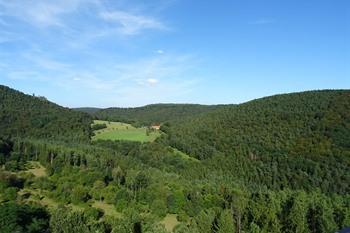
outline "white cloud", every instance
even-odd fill
[[[11,40],[19,44],[18,49],[7,49],[0,52],[0,58],[8,64],[0,65],[0,69],[7,79],[30,83],[34,86],[38,82],[44,82],[50,88],[66,91],[68,97],[73,95],[78,96],[77,101],[86,102],[87,100],[100,101],[100,105],[119,106],[137,105],[153,102],[165,102],[175,96],[180,96],[187,93],[193,89],[195,76],[184,79],[189,70],[190,74],[194,64],[194,57],[166,53],[160,49],[152,51],[152,56],[141,59],[134,60],[127,55],[123,58],[114,52],[122,47],[133,47],[131,40],[124,40],[124,36],[139,35],[148,30],[168,30],[167,26],[148,11],[141,4],[141,7],[119,4],[102,4],[106,1],[94,0],[0,0],[0,43]],[[104,47],[100,51],[100,39],[104,39]],[[111,51],[103,51],[107,44]],[[116,43],[119,35],[121,40]],[[5,33],[5,29],[10,31]]]
[[[146,80],[149,85],[154,85],[158,83],[159,81],[158,80],[153,78],[150,78]]]
[[[148,29],[155,29],[162,30],[166,29],[165,25],[156,19],[149,17],[141,15],[137,15],[133,14],[123,11],[113,11],[109,12],[105,11],[100,13],[100,17],[105,20],[117,24],[117,28],[120,33],[127,35],[134,35],[138,34],[142,31]]]
[[[146,30],[163,30],[168,28],[164,24],[154,17],[144,15],[142,12],[136,14],[119,6],[112,8],[105,6],[103,1],[97,0],[61,0],[57,1],[37,0],[0,0],[0,25],[8,26],[12,23],[11,18],[15,18],[39,28],[40,29],[45,29],[49,27],[53,27],[60,28],[64,35],[72,40],[72,37],[79,36],[79,40],[85,40],[94,39],[101,37],[114,35],[117,33],[121,35],[136,35]],[[84,20],[76,18],[80,15],[84,15]]]

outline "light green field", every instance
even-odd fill
[[[182,159],[189,160],[197,162],[199,162],[199,160],[190,156],[187,154],[173,147],[170,147],[174,152],[176,154],[180,156],[181,156]]]
[[[122,214],[118,212],[117,211],[114,206],[115,205],[107,204],[106,202],[100,201],[95,201],[92,205],[92,207],[98,208],[103,210],[105,215],[109,216],[113,216],[119,218],[123,217],[122,216]]]
[[[36,177],[43,177],[47,175],[46,172],[46,168],[42,166],[39,162],[35,161],[29,161],[27,164],[28,170],[26,171],[31,173]]]
[[[161,221],[161,224],[163,224],[168,232],[173,232],[174,228],[180,223],[177,219],[177,215],[175,214],[167,214],[165,218]]]
[[[160,136],[160,132],[156,131],[151,131],[147,136],[147,128],[143,127],[144,128],[136,128],[133,126],[129,124],[118,122],[111,122],[98,120],[94,120],[94,124],[106,124],[107,128],[95,131],[94,130],[95,136],[93,136],[92,140],[125,140],[132,141],[147,142],[151,142],[155,140],[156,138]]]

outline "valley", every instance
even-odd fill
[[[4,86],[0,86],[1,119],[0,124],[0,216],[7,224],[0,223],[0,230],[7,233],[17,228],[27,232],[43,232],[45,228],[55,233],[77,232],[126,233],[132,232],[167,233],[186,233],[267,232],[272,233],[291,232],[328,233],[347,226],[350,220],[350,177],[349,172],[350,160],[350,94],[348,90],[327,90],[287,94],[267,97],[238,105],[199,106],[183,105],[156,105],[157,118],[153,118],[154,106],[127,110],[129,121],[122,122],[117,120],[126,116],[113,111],[109,117],[98,118],[100,109],[86,112],[64,108],[48,101],[24,94]],[[23,219],[27,220],[21,223],[15,219]]]

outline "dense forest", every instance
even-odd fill
[[[230,164],[225,171],[246,178],[248,182],[257,181],[265,185],[279,189],[284,187],[301,188],[305,190],[313,189],[317,187],[325,192],[350,193],[350,175],[349,171],[350,157],[350,91],[314,91],[294,94],[281,95],[260,99],[236,106],[228,106],[208,114],[178,123],[163,124],[162,129],[166,134],[167,143],[184,152],[201,160],[206,159],[213,161],[220,159]]]
[[[33,96],[26,95],[3,86],[0,90],[1,101],[0,174],[0,232],[41,232],[64,233],[96,232],[105,233],[167,233],[275,233],[279,232],[318,233],[330,233],[350,225],[350,91],[317,91],[273,96],[238,105],[207,107],[191,110],[190,104],[182,111],[156,105],[158,110],[149,109],[129,115],[115,113],[92,116],[107,120],[126,120],[139,124],[162,123],[163,136],[151,143],[143,143],[127,141],[90,141],[92,117],[84,113],[74,112]],[[34,123],[36,118],[41,122],[40,128]],[[169,219],[176,224],[170,228]]]
[[[222,106],[212,106],[193,104],[154,104],[142,107],[130,108],[109,108],[105,109],[85,108],[77,108],[76,110],[85,112],[90,114],[97,119],[124,122],[132,124],[137,126],[144,125],[158,124],[163,123],[169,121],[176,121],[180,119],[185,119],[199,115],[203,113],[206,113],[221,107]]]
[[[42,97],[30,96],[14,90],[0,84],[0,136],[11,137],[40,137],[42,138],[68,141],[71,140],[82,142],[88,142],[90,137],[91,132],[90,125],[92,121],[91,117],[87,114],[82,113],[61,107],[53,103]]]

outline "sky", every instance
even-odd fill
[[[350,89],[350,0],[344,0],[197,0],[17,0],[0,0],[0,83],[28,94],[34,93],[66,107],[132,107],[155,103],[185,103],[218,104],[239,103],[274,94],[321,89]]]

